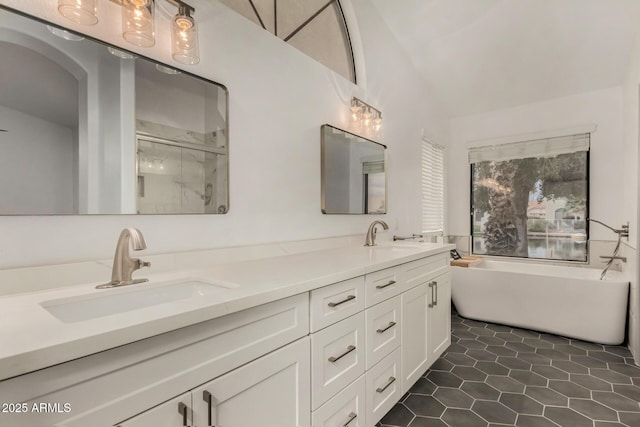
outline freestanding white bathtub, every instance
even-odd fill
[[[598,343],[614,345],[624,342],[629,284],[619,272],[609,271],[603,282],[599,280],[601,270],[587,268],[489,260],[485,259],[478,266],[468,268],[452,267],[452,299],[460,315],[467,318],[537,330]]]

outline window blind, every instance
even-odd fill
[[[469,164],[487,161],[501,161],[528,158],[553,157],[562,154],[567,154],[582,151],[588,151],[590,144],[590,133],[571,135],[505,144],[471,148],[469,150]]]
[[[367,174],[380,173],[384,172],[384,161],[372,161],[370,162],[363,162],[362,164],[363,170],[363,174]]]
[[[421,198],[422,220],[422,234],[443,234],[444,226],[444,148],[424,138],[422,142],[421,167]]]

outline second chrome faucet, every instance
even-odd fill
[[[122,230],[117,243],[112,272],[112,278],[110,282],[95,287],[101,289],[128,285],[146,282],[149,279],[132,279],[132,273],[137,270],[144,267],[150,267],[150,262],[146,262],[139,259],[130,257],[129,249],[130,243],[133,251],[145,250],[147,246],[144,238],[140,230],[133,228],[126,228]]]
[[[376,227],[377,225],[381,225],[382,226],[384,230],[388,230],[388,225],[384,221],[378,220],[374,220],[371,224],[368,230],[366,237],[364,246],[375,246],[376,231]]]

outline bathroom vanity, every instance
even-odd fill
[[[0,416],[0,424],[17,427],[58,426],[220,426],[224,427],[269,426],[373,426],[401,397],[450,344],[450,300],[449,245],[418,243],[393,244],[386,242],[374,247],[350,246],[220,264],[204,269],[149,275],[151,283],[98,291],[93,284],[1,297],[0,305],[19,307],[25,317],[32,311],[31,322],[2,327],[0,334],[7,345],[0,350],[0,401],[7,406]],[[136,290],[156,289],[170,299],[176,283],[183,283],[193,294],[173,301],[160,299],[155,305],[105,314],[82,309],[88,301],[106,296],[137,301]],[[216,292],[202,293],[207,284],[221,284]],[[62,314],[69,307],[75,315]]]

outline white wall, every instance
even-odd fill
[[[591,134],[590,167],[590,216],[616,227],[633,219],[631,212],[625,212],[624,171],[622,165],[624,161],[623,102],[622,89],[618,87],[565,97],[503,110],[451,119],[451,145],[447,151],[448,207],[449,235],[469,235],[469,210],[470,172],[467,155],[469,145],[483,145],[482,140],[493,140],[505,137],[522,136],[522,140],[531,139],[552,133],[563,134],[563,130],[595,124],[598,128]],[[608,230],[593,224],[590,229],[590,238],[594,240],[614,240],[615,236]]]
[[[624,152],[623,159],[624,181],[623,185],[624,201],[623,209],[630,222],[630,235],[629,244],[624,247],[624,254],[628,259],[628,270],[631,287],[629,309],[629,346],[635,358],[636,363],[640,364],[640,280],[639,276],[640,268],[640,254],[638,250],[640,215],[639,195],[640,188],[639,154],[638,150],[640,118],[640,39],[637,39],[633,57],[632,56],[623,87],[624,105]]]
[[[0,132],[0,145],[2,152],[0,159],[0,212],[7,214],[21,214],[25,212],[39,212],[43,214],[69,214],[73,212],[74,200],[74,179],[73,172],[74,130],[0,105],[0,128],[9,130],[6,132]]]
[[[364,234],[372,218],[367,216],[322,215],[320,211],[320,125],[327,122],[340,127],[348,126],[348,107],[351,96],[357,96],[381,110],[384,116],[384,142],[389,148],[388,162],[389,213],[383,217],[391,227],[390,233],[418,232],[420,228],[419,187],[420,142],[422,129],[438,143],[448,142],[448,121],[385,25],[367,0],[344,1],[346,13],[354,12],[356,20],[349,29],[354,35],[357,63],[365,63],[366,79],[360,74],[360,86],[356,86],[213,0],[194,1],[200,26],[201,64],[187,69],[228,86],[230,94],[229,110],[230,124],[230,211],[227,215],[162,216],[4,217],[0,218],[0,268],[111,257],[118,234],[124,226],[133,226],[142,229],[152,253],[354,234]],[[100,2],[100,22],[95,27],[74,27],[130,49],[120,37],[120,12],[112,2]],[[54,1],[1,0],[0,2],[71,27],[57,12]],[[169,55],[168,21],[157,13],[157,43],[153,49],[136,49],[141,53],[177,67]]]

